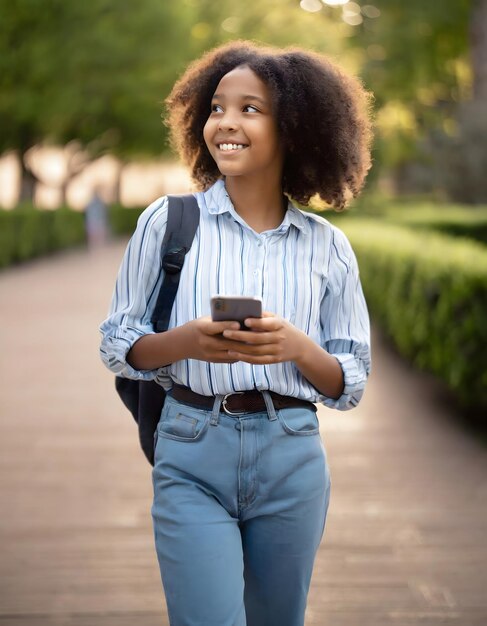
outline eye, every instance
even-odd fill
[[[211,106],[211,110],[212,114],[213,112],[218,113],[223,111],[221,105],[217,104],[212,104]]]
[[[245,105],[243,109],[244,112],[258,112],[259,110],[253,105]]]

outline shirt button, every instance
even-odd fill
[[[258,241],[257,244],[260,248],[263,244],[262,241]]]

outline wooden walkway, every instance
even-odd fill
[[[98,325],[106,312],[123,246],[115,243],[98,252],[73,251],[0,273],[0,483],[1,491],[0,546],[0,626],[164,626],[168,624],[153,544],[150,514],[151,488],[150,469],[138,449],[134,425],[115,397],[112,376],[98,361]],[[429,625],[485,626],[487,622],[487,450],[459,426],[440,390],[428,377],[412,371],[396,357],[378,336],[374,339],[374,369],[365,398],[358,409],[344,414],[320,409],[323,436],[332,467],[333,489],[326,534],[316,563],[306,625],[340,626]]]

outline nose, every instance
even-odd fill
[[[223,131],[232,131],[238,129],[238,123],[234,116],[230,111],[226,111],[224,115],[220,118],[218,128]]]

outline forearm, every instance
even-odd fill
[[[238,328],[239,324],[231,321],[213,322],[210,317],[202,317],[165,332],[145,335],[136,341],[127,355],[126,359],[130,366],[137,370],[153,370],[184,359],[194,359],[217,363],[232,363],[236,360],[229,358],[228,351],[234,346],[234,342],[225,339],[222,334],[225,330]]]
[[[191,333],[188,324],[160,333],[151,334],[145,335],[136,341],[127,355],[126,360],[135,370],[153,370],[186,358],[190,357]]]
[[[299,355],[294,361],[296,366],[304,377],[322,394],[330,398],[337,399],[342,395],[344,388],[344,379],[342,369],[338,360],[302,332],[301,342],[302,346]]]
[[[292,361],[306,379],[323,395],[329,398],[337,399],[342,395],[344,388],[344,379],[342,367],[336,358],[330,354],[303,332],[287,321],[269,312],[264,312],[262,318],[250,318],[244,321],[251,331],[233,330],[225,330],[224,336],[237,342],[229,353],[232,358],[255,364],[271,364],[286,361]]]

